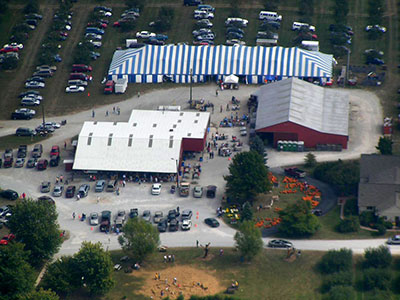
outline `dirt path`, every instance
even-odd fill
[[[49,99],[53,99],[51,100],[45,110],[49,112],[56,111],[60,103],[64,101],[65,91],[71,68],[71,64],[73,63],[73,59],[72,54],[79,41],[83,39],[83,33],[86,26],[87,19],[90,11],[86,9],[80,9],[74,7],[72,10],[74,13],[72,20],[72,28],[66,41],[62,43],[63,47],[60,52],[60,55],[64,61],[58,65],[58,69],[54,76],[51,80],[51,89],[46,90],[44,95]]]
[[[0,105],[3,107],[4,102],[17,102],[17,96],[24,84],[25,80],[31,76],[33,72],[35,65],[37,55],[40,49],[40,45],[48,29],[49,25],[52,21],[53,9],[46,6],[45,5],[42,9],[43,18],[35,31],[33,31],[24,47],[23,53],[23,57],[20,62],[21,64],[16,71],[11,71],[10,81],[7,88],[1,91],[0,92]],[[5,105],[6,107],[10,105]]]

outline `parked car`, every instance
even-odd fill
[[[34,115],[25,111],[21,111],[17,110],[11,114],[11,119],[15,120],[19,119],[24,120],[31,120]],[[32,111],[34,111],[33,109]]]
[[[170,220],[169,225],[169,230],[170,232],[177,231],[178,231],[179,227],[179,220],[175,218],[175,219]]]
[[[66,198],[73,198],[75,196],[76,186],[68,186],[66,190],[66,195],[65,193]]]
[[[50,68],[48,69],[40,69],[33,73],[33,76],[37,76],[44,77],[46,78],[51,77],[53,76],[53,72],[55,72]]]
[[[195,37],[196,36],[207,34],[213,34],[213,31],[209,29],[205,28],[200,28],[202,29],[192,31],[192,33]]]
[[[206,218],[204,221],[206,224],[210,226],[216,228],[214,227],[219,227],[220,225],[218,221],[214,218]]]
[[[51,155],[49,163],[51,167],[55,167],[59,165],[60,160],[60,156],[58,155]]]
[[[201,198],[203,195],[203,187],[199,186],[195,186],[193,190],[193,196],[196,198]]]
[[[98,180],[96,183],[95,188],[95,192],[103,192],[104,188],[105,188],[106,182],[105,180]]]
[[[35,158],[32,158],[28,159],[26,166],[28,168],[35,168],[37,163],[37,159]]]
[[[87,83],[89,82],[81,80],[77,79],[73,80],[69,80],[68,83],[69,86],[80,86],[85,87],[89,84]]]
[[[90,212],[89,223],[90,225],[95,226],[99,224],[99,216],[97,212],[92,212],[91,214]]]
[[[26,83],[25,84],[25,88],[43,88],[45,87],[45,83],[36,81],[31,81]]]
[[[72,85],[67,87],[66,86],[65,92],[68,93],[84,92],[85,91],[85,87],[83,86]]]
[[[247,27],[248,21],[248,20],[240,18],[227,18],[226,22],[225,20],[225,25],[228,26],[234,25],[234,26]]]
[[[208,19],[201,19],[199,20],[195,23],[199,26],[207,28],[211,28],[213,27],[213,23]]]
[[[275,248],[292,248],[293,246],[294,245],[290,242],[285,240],[270,240],[268,243],[268,247]]]
[[[21,128],[17,128],[16,132],[16,136],[34,136],[36,135],[36,131],[32,129],[27,128],[23,128],[19,127]]]
[[[285,175],[288,176],[296,178],[304,178],[306,176],[306,172],[298,168],[294,167],[290,168],[285,168],[284,171]]]
[[[43,148],[42,144],[35,144],[33,149],[32,152],[32,157],[37,158],[41,157],[43,152]]]
[[[23,158],[17,158],[14,166],[16,168],[21,168],[23,167],[25,163],[25,159]]]
[[[22,98],[29,95],[33,95],[40,96],[40,92],[35,90],[31,90],[29,91],[28,91],[20,93],[18,97],[21,98]]]
[[[52,196],[53,195],[55,197],[61,197],[63,192],[64,187],[61,185],[56,185],[53,190]]]
[[[8,46],[6,47],[4,47],[0,49],[0,53],[16,52],[19,52],[19,48],[18,47]]]
[[[166,232],[168,225],[168,221],[165,217],[164,219],[162,219],[158,222],[157,227],[158,231],[161,232]]]
[[[134,209],[130,209],[129,217],[132,218],[138,217],[138,209],[136,208],[132,208]]]
[[[46,193],[50,192],[51,187],[51,183],[47,181],[45,181],[41,183],[40,189],[41,193]]]
[[[48,203],[54,205],[55,205],[55,201],[52,198],[48,196],[42,196],[37,199],[40,202]]]
[[[208,12],[201,10],[195,10],[193,14],[194,19],[198,20],[201,19],[214,19],[214,14],[212,12]]]
[[[10,200],[14,200],[18,199],[19,196],[17,192],[13,190],[9,189],[5,190],[0,191],[0,197]]]
[[[182,219],[181,229],[185,231],[190,230],[192,225],[192,221],[189,219],[184,219],[183,221]]]
[[[207,185],[207,190],[206,194],[207,198],[215,198],[216,194],[217,187],[213,185],[209,185],[208,187]]]
[[[13,158],[11,157],[9,158],[5,158],[4,160],[3,167],[6,168],[11,168],[13,164]]]
[[[115,82],[112,80],[108,80],[105,85],[104,92],[104,94],[112,94],[114,92],[115,86]]]
[[[136,35],[137,38],[141,38],[146,39],[151,37],[155,37],[156,35],[157,34],[147,31],[140,31],[142,32],[137,32]]]
[[[7,213],[11,212],[10,206],[8,205],[0,207],[0,218],[5,216]]]
[[[154,214],[154,215],[153,219],[154,223],[158,224],[159,223],[162,218],[163,220],[163,212],[161,211],[156,211]]]
[[[37,106],[41,104],[40,100],[36,100],[32,98],[28,98],[26,99],[22,99],[20,104],[22,105],[20,106]]]
[[[53,145],[50,152],[50,155],[55,155],[59,156],[60,154],[60,149],[58,145]]]
[[[37,166],[37,170],[46,170],[48,165],[48,160],[46,159],[42,159],[38,161]]]
[[[148,222],[151,222],[151,214],[150,210],[144,210],[142,215],[142,219]]]
[[[381,26],[377,24],[375,25],[370,25],[366,26],[365,31],[367,31],[367,32],[375,30],[380,32],[385,33],[387,31],[386,27]],[[1,53],[1,49],[0,51]]]
[[[161,191],[161,184],[159,183],[155,183],[152,185],[151,194],[154,195],[160,195]]]
[[[11,233],[12,234],[9,234],[3,237],[0,241],[0,245],[8,245],[9,243],[10,242],[15,239],[15,235]]]
[[[173,219],[177,218],[179,215],[179,214],[174,208],[173,210],[169,210],[167,218],[168,220],[168,222]]]
[[[80,198],[83,198],[87,196],[90,189],[90,186],[87,184],[82,184],[79,188],[77,193],[79,194]]]
[[[3,48],[13,47],[14,49],[15,47],[18,48],[20,50],[22,50],[24,47],[25,46],[21,43],[12,42],[12,43],[4,45]]]

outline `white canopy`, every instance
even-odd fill
[[[228,76],[224,79],[224,83],[233,83],[237,84],[239,82],[239,78],[236,76],[232,74]]]

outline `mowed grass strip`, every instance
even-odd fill
[[[18,148],[19,145],[30,145],[38,143],[52,136],[49,133],[46,137],[37,135],[38,136],[33,136],[31,137],[27,136],[23,136],[9,135],[0,137],[0,150],[9,149],[14,149]],[[27,160],[30,156],[29,154],[26,159]]]

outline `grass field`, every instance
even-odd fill
[[[50,133],[47,137],[37,136],[28,137],[22,136],[11,135],[5,136],[0,137],[0,150],[9,149],[13,149],[18,148],[19,145],[29,145],[39,143],[43,140],[48,138],[52,136],[51,135]]]

